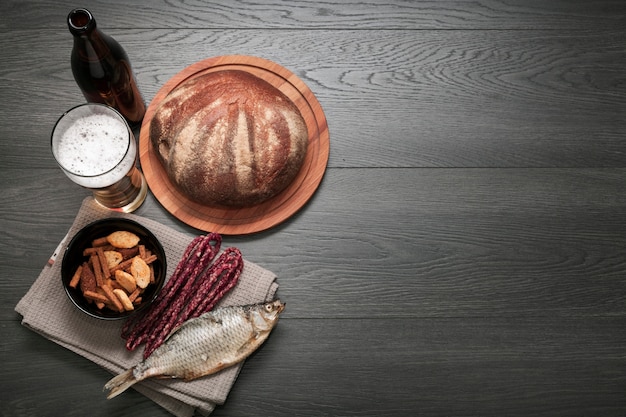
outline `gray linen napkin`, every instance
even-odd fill
[[[90,197],[86,197],[66,237],[59,246],[57,262],[46,265],[29,290],[16,306],[14,310],[23,316],[22,324],[64,347],[71,350],[101,366],[116,375],[141,361],[143,346],[132,352],[127,351],[120,335],[123,321],[104,321],[89,317],[75,308],[67,297],[61,284],[60,271],[62,255],[72,236],[85,225],[100,219],[110,217],[124,217],[137,221],[151,230],[163,245],[167,259],[167,277],[171,276],[185,249],[194,237],[176,231],[155,221],[135,215],[112,212],[101,207]],[[242,363],[213,375],[188,382],[166,379],[160,380],[154,379],[135,384],[134,388],[176,416],[189,417],[196,412],[208,416],[217,405],[224,402],[241,369]],[[273,299],[278,287],[274,273],[244,259],[244,267],[238,283],[220,302],[221,306],[246,304],[267,301]]]

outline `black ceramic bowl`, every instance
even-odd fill
[[[157,295],[163,286],[167,269],[165,253],[162,246],[155,236],[144,226],[134,221],[121,218],[108,218],[91,223],[79,231],[70,241],[64,254],[61,268],[62,282],[69,299],[83,312],[98,319],[113,320],[124,319],[148,307]],[[89,256],[83,256],[84,249],[90,247],[93,240],[107,236],[116,231],[128,231],[137,235],[140,239],[139,244],[145,245],[146,249],[157,256],[157,260],[152,263],[154,269],[155,283],[148,286],[142,295],[142,302],[133,310],[120,313],[108,308],[99,309],[96,304],[87,300],[83,295],[80,287],[71,288],[69,284],[76,269],[84,262],[88,260]]]

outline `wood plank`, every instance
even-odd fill
[[[500,0],[484,0],[479,2],[451,0],[416,1],[384,0],[351,1],[318,3],[301,0],[282,1],[278,3],[260,1],[248,2],[240,0],[225,2],[161,1],[143,4],[130,3],[122,0],[112,0],[101,4],[97,2],[87,5],[101,27],[125,29],[139,27],[162,28],[213,28],[228,29],[232,28],[301,29],[405,29],[514,29],[582,29],[599,27],[621,27],[626,10],[624,3],[616,0],[590,1],[579,0],[563,1],[523,0],[504,1]],[[25,2],[18,0],[4,0],[3,5],[4,21],[0,29],[20,29],[25,15],[38,28],[66,28],[65,19],[70,10],[77,7],[76,3],[66,0],[53,2],[38,0]]]
[[[483,319],[470,320],[458,318],[453,320],[347,320],[342,322],[323,320],[285,321],[267,347],[281,349],[277,340],[284,335],[289,337],[289,347],[276,355],[281,363],[290,364],[283,368],[280,363],[267,366],[275,371],[259,372],[237,385],[228,402],[216,415],[236,414],[239,401],[265,381],[285,381],[289,388],[264,400],[263,391],[244,411],[250,414],[259,403],[272,407],[272,412],[289,414],[295,410],[313,414],[342,415],[477,415],[484,416],[571,415],[584,408],[586,414],[618,415],[623,411],[626,400],[619,394],[625,383],[620,345],[624,342],[624,337],[611,335],[623,324],[622,319],[580,321],[576,319],[513,320]],[[250,375],[256,366],[266,368],[266,362],[259,360],[247,364]],[[614,373],[598,371],[614,365]],[[270,354],[268,348],[258,355]]]
[[[111,33],[127,48],[147,102],[168,79],[190,64],[210,56],[235,53],[265,57],[289,69],[305,82],[320,102],[328,120],[331,146],[329,167],[622,167],[626,146],[622,133],[626,130],[626,93],[622,77],[626,56],[620,42],[626,34],[624,29],[613,31],[443,31],[284,31],[274,34],[269,43],[263,31],[179,30],[123,30]],[[0,38],[4,59],[0,69],[3,100],[20,105],[11,111],[0,127],[0,135],[12,140],[0,142],[0,162],[6,167],[53,167],[47,135],[62,111],[83,101],[69,70],[70,39],[56,31],[36,34],[17,31]],[[36,60],[40,64],[30,67],[23,64]]]
[[[462,317],[623,315],[626,283],[622,261],[626,244],[626,194],[622,193],[625,169],[330,169],[313,199],[301,212],[281,226],[251,237],[225,237],[225,244],[239,247],[247,258],[278,274],[281,296],[293,305],[286,314],[292,317]],[[45,175],[35,171],[8,186],[10,196],[27,190],[26,196],[0,206],[0,214],[7,220],[2,265],[21,280],[0,280],[0,292],[14,303],[1,306],[0,311],[9,313],[19,298],[24,294],[71,223],[85,193],[68,181],[58,182],[63,173]],[[151,198],[137,213],[178,228],[183,227]],[[34,204],[36,198],[54,202],[61,212],[49,214],[47,205]],[[14,171],[2,171],[1,181],[20,176]]]
[[[82,415],[103,416],[125,416],[130,415],[163,417],[171,415],[146,397],[131,389],[127,397],[116,403],[107,401],[102,389],[111,374],[84,358],[55,344],[15,322],[15,326],[3,324],[5,330],[3,334],[7,337],[11,336],[11,341],[6,341],[3,345],[7,352],[20,352],[20,358],[2,357],[9,366],[5,369],[3,382],[6,388],[0,392],[0,410],[3,414],[18,417],[51,415],[76,416]]]
[[[624,317],[582,318],[538,318],[372,319],[366,318],[338,320],[282,319],[264,346],[247,361],[224,406],[217,408],[213,416],[286,415],[406,415],[557,416],[586,415],[619,416],[625,412],[626,365],[623,360],[623,347],[626,342]],[[0,392],[1,409],[14,416],[41,415],[92,416],[166,416],[165,412],[132,390],[109,402],[105,398],[101,388],[110,375],[97,366],[14,323],[5,324],[5,348],[23,355],[19,362],[7,360],[4,366],[4,377],[12,381],[11,389]],[[30,402],[33,384],[38,387],[37,399]],[[24,373],[24,362],[34,371]],[[59,375],[63,375],[63,384],[59,384]]]

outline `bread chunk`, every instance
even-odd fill
[[[280,91],[266,81],[244,71],[234,70],[223,70],[202,75],[182,83],[167,96],[156,110],[150,126],[150,139],[169,178],[175,187],[192,201],[211,206],[243,207],[256,205],[278,194],[291,184],[301,168],[306,155],[308,143],[308,134],[306,124],[297,107]]]

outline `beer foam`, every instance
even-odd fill
[[[101,188],[111,185],[124,177],[131,169],[135,162],[136,154],[136,145],[132,136],[129,141],[130,133],[125,123],[111,115],[103,114],[90,114],[77,119],[70,124],[56,143],[55,155],[59,163],[71,179],[80,185],[90,188]]]

